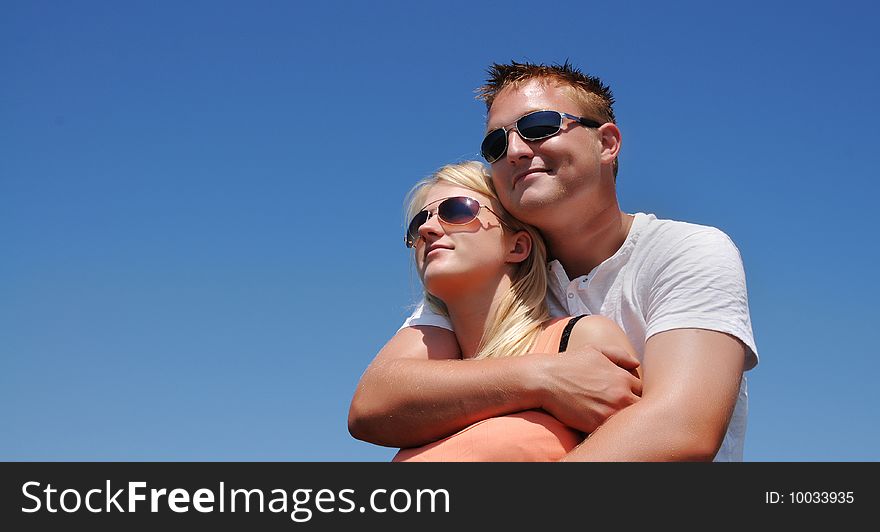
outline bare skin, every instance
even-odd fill
[[[394,461],[441,461],[456,460],[505,461],[560,460],[559,452],[574,445],[574,441],[581,441],[584,435],[575,431],[566,431],[558,428],[559,418],[565,416],[558,413],[555,420],[549,420],[547,413],[541,410],[529,410],[482,420],[450,436],[427,445],[404,449],[396,456]],[[575,322],[568,340],[568,348],[582,349],[594,345],[616,345],[628,353],[636,354],[625,334],[615,322],[601,316],[586,316]],[[514,433],[510,432],[510,416],[520,416],[528,416],[531,422]],[[541,355],[547,357],[565,357],[566,353],[552,355]],[[528,450],[522,448],[529,444]],[[529,442],[535,442],[533,448]]]
[[[745,358],[743,345],[738,339],[718,332],[698,329],[678,329],[657,334],[648,340],[643,367],[643,399],[612,417],[565,459],[571,461],[711,461],[720,447],[737,397]]]
[[[613,413],[636,402],[641,391],[641,382],[629,372],[639,366],[635,356],[618,347],[605,347],[603,352],[591,347],[572,348],[562,356],[535,354],[503,359],[460,360],[455,335],[450,330],[427,326],[403,328],[386,344],[365,372],[353,398],[349,418],[349,431],[358,439],[392,447],[414,447],[445,437],[477,421],[524,410],[542,408],[573,428],[586,433],[592,432]]]

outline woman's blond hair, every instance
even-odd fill
[[[432,186],[442,182],[466,188],[496,200],[493,210],[507,225],[502,224],[502,230],[527,231],[532,240],[531,253],[526,259],[514,266],[511,289],[501,299],[494,316],[490,316],[475,358],[488,358],[508,356],[519,356],[527,353],[542,329],[542,325],[549,317],[549,312],[545,299],[547,284],[546,248],[542,238],[535,228],[514,218],[497,201],[498,196],[490,177],[483,164],[475,160],[443,166],[432,175],[416,184],[407,195],[406,208],[407,215],[406,220],[410,220],[423,207],[425,197]],[[426,303],[436,312],[448,316],[448,310],[441,300],[425,291],[424,295]]]

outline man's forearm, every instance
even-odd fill
[[[711,461],[720,447],[724,430],[710,424],[695,422],[675,413],[675,409],[667,405],[652,402],[643,398],[643,400],[613,415],[581,444],[569,453],[563,461],[584,461],[607,462],[637,461],[641,462],[656,461]]]
[[[384,361],[371,366],[364,375],[354,397],[349,417],[349,429],[353,437],[376,444],[395,447],[411,447],[425,444],[449,435],[475,422],[491,417],[541,407],[530,368],[534,355],[513,358],[480,360],[439,360],[397,359]]]
[[[644,390],[641,401],[614,414],[568,456],[566,460],[601,461],[675,461],[712,460],[720,447],[736,403],[742,375],[744,348],[740,341],[723,333],[693,329],[678,329],[657,334],[648,340],[643,365],[643,380]]]

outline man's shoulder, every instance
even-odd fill
[[[697,243],[703,242],[708,243],[732,243],[732,239],[723,231],[717,227],[690,222],[659,218],[652,214],[636,213],[636,220],[641,222],[639,226],[638,245],[653,248],[659,246],[664,247],[677,245],[684,242]]]
[[[639,234],[635,235],[632,254],[632,259],[640,263],[660,268],[672,261],[685,262],[687,267],[697,269],[742,260],[738,248],[730,237],[722,230],[713,226],[668,219],[660,219],[655,216],[638,213],[642,218],[639,227]]]
[[[660,234],[674,236],[686,236],[698,233],[705,233],[727,235],[722,230],[714,226],[678,220],[659,218],[655,214],[635,213],[636,219],[642,219],[642,231],[645,233]]]

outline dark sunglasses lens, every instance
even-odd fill
[[[490,163],[492,163],[502,157],[506,149],[506,132],[502,129],[497,129],[487,134],[482,143],[481,148],[481,152],[484,158]]]
[[[405,236],[405,240],[407,247],[412,247],[417,239],[419,238],[419,228],[428,220],[428,211],[422,210],[414,216],[409,225]]]
[[[470,198],[462,197],[454,197],[443,201],[438,206],[438,214],[441,220],[450,224],[466,224],[472,221],[477,216],[480,206],[476,201]]]
[[[527,115],[519,119],[517,123],[517,129],[523,137],[529,140],[538,140],[552,136],[559,132],[561,125],[561,115],[555,111],[539,111]]]

